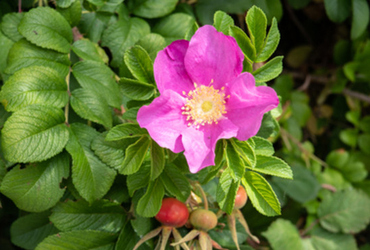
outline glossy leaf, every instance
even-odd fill
[[[266,35],[267,20],[265,15],[263,11],[259,8],[255,6],[254,6],[247,11],[246,21],[247,25],[250,36],[252,43],[254,46],[258,55],[261,50],[262,50],[264,42]]]
[[[18,166],[9,171],[5,176],[0,187],[1,192],[12,200],[20,209],[31,212],[39,212],[44,211],[54,206],[64,194],[65,189],[61,189],[59,185],[63,178],[68,178],[69,174],[69,157],[64,152],[46,161],[28,166],[26,168],[22,169]]]
[[[150,144],[150,140],[146,136],[142,136],[139,140],[127,147],[126,151],[125,158],[119,171],[122,174],[129,175],[134,173],[138,171],[142,164],[147,153]]]
[[[167,165],[160,176],[160,178],[167,192],[174,196],[179,200],[183,202],[185,202],[189,196],[191,191],[191,189],[189,181],[184,175],[179,168],[174,165],[170,164],[172,165]]]
[[[257,163],[255,167],[250,169],[252,169],[258,172],[275,176],[288,179],[293,179],[293,174],[291,169],[288,164],[279,158],[273,156],[257,155]]]
[[[135,173],[127,176],[127,185],[130,197],[131,196],[132,197],[135,191],[141,188],[147,187],[147,186],[150,181],[150,179],[151,169],[149,164],[145,164]]]
[[[154,83],[153,67],[153,63],[150,58],[148,54],[141,46],[137,45],[133,46],[135,47],[132,47],[125,52],[124,56],[124,60],[126,64],[126,65],[134,77],[138,80],[145,83]]]
[[[242,178],[244,174],[245,168],[244,162],[243,162],[239,152],[238,152],[233,143],[229,142],[228,141],[225,151],[225,156],[228,168],[230,169],[230,173],[232,178],[236,181],[238,181]]]
[[[217,188],[217,202],[218,202],[221,209],[230,215],[233,210],[235,203],[235,199],[237,191],[238,190],[240,181],[235,181],[231,176],[229,172],[231,171],[224,171],[221,175]]]
[[[275,151],[273,146],[271,142],[261,137],[255,136],[251,138],[253,140],[255,144],[254,151],[256,155],[260,155],[271,156],[273,155]]]
[[[51,106],[33,105],[24,108],[12,114],[6,121],[2,130],[2,135],[1,139],[4,156],[8,161],[15,162],[36,162],[48,159],[56,155],[62,151],[68,141],[69,135],[67,127],[65,124],[65,118],[62,110]]]
[[[256,164],[256,155],[254,150],[250,143],[247,141],[241,141],[232,139],[231,141],[235,149],[238,153],[240,157],[244,162],[245,167],[254,168]]]
[[[177,2],[177,0],[145,0],[143,1],[136,1],[134,6],[133,7],[133,13],[138,16],[146,18],[156,18],[164,16],[170,13],[175,9]]]
[[[214,21],[213,25],[217,30],[218,31],[224,33],[225,35],[229,35],[229,28],[233,26],[234,26],[234,20],[226,13],[222,11],[216,11],[214,15]]]
[[[280,35],[276,18],[273,18],[271,26],[268,34],[265,40],[265,42],[263,48],[259,54],[256,60],[256,62],[263,62],[267,60],[275,51],[279,43],[280,39]]]
[[[153,180],[157,178],[162,172],[165,166],[165,162],[166,162],[164,149],[157,144],[154,140],[151,140],[150,150],[151,160],[151,179]]]
[[[108,141],[113,141],[130,138],[139,137],[144,136],[142,135],[147,135],[147,131],[139,126],[138,124],[128,123],[123,123],[125,124],[121,124],[114,127],[110,130],[109,131],[106,137],[107,142]]]
[[[236,26],[231,26],[229,31],[230,35],[234,37],[242,51],[245,57],[247,57],[250,61],[254,62],[256,59],[256,49],[254,45],[252,43],[251,39],[245,34],[243,30]]]
[[[277,56],[269,61],[264,65],[255,71],[254,70],[253,74],[257,83],[264,82],[266,82],[275,78],[282,72],[282,61],[283,57],[281,56]]]
[[[85,60],[91,60],[103,63],[108,63],[109,58],[108,57],[105,52],[102,48],[98,46],[98,44],[91,41],[87,39],[80,39],[82,40],[78,40],[73,44],[72,49],[79,57]]]
[[[142,37],[136,44],[140,46],[146,50],[149,55],[152,61],[154,61],[158,52],[163,49],[166,45],[166,42],[164,37],[158,34],[154,33],[150,33]]]
[[[133,100],[147,100],[153,96],[155,92],[155,88],[154,85],[127,78],[121,78],[119,82],[119,85],[123,94]]]
[[[164,188],[162,183],[159,178],[155,180],[150,182],[147,189],[145,194],[141,198],[138,202],[136,209],[137,213],[141,216],[146,217],[153,217],[159,212],[164,194]]]

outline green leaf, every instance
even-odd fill
[[[125,158],[120,169],[119,168],[119,173],[126,175],[129,175],[134,173],[138,171],[142,164],[147,153],[150,143],[150,141],[147,136],[142,136],[139,140],[127,147],[126,151]]]
[[[123,94],[133,100],[147,100],[153,96],[155,92],[155,88],[154,85],[127,78],[121,78],[119,82],[119,85]]]
[[[282,160],[276,157],[272,156],[261,155],[257,155],[257,163],[255,167],[249,169],[265,174],[276,176],[283,178],[289,179],[293,179],[293,174],[291,169],[287,163],[286,163]]]
[[[61,189],[59,185],[63,178],[68,178],[69,174],[69,156],[63,153],[46,161],[31,165],[30,165],[23,169],[19,166],[12,169],[5,175],[0,188],[1,192],[12,200],[20,209],[31,212],[39,212],[44,211],[55,205],[63,195],[66,189]]]
[[[195,22],[194,18],[192,16],[182,13],[175,13],[163,18],[154,25],[152,32],[157,33],[161,35],[165,38],[167,45],[176,40],[183,39],[185,38],[187,31],[191,29],[193,26]]]
[[[109,59],[105,52],[102,48],[98,46],[98,44],[91,41],[87,39],[81,39],[74,42],[74,43],[72,47],[73,52],[75,53],[81,58],[85,60],[89,60],[96,61],[98,62],[107,64],[109,60]]]
[[[140,238],[136,232],[135,232],[130,223],[126,223],[119,235],[115,248],[115,250],[132,250],[136,244],[140,239]],[[139,249],[142,250],[150,250],[151,248],[144,244],[142,245],[141,245]]]
[[[108,191],[113,183],[114,179],[116,175],[116,171],[110,168],[102,162],[96,157],[91,149],[92,140],[100,134],[92,128],[86,125],[75,123],[70,125],[71,137],[66,147],[67,150],[72,157],[72,181],[79,194],[90,203],[103,197]]]
[[[370,133],[364,133],[366,134],[361,134],[358,138],[358,144],[360,149],[367,154],[369,154],[370,156]]]
[[[116,233],[120,231],[124,224],[126,218],[124,209],[119,204],[104,200],[100,200],[95,202],[90,205],[85,200],[80,200],[78,201],[69,201],[57,204],[52,210],[52,215],[50,216],[50,220],[56,227],[62,231],[89,230],[97,230],[107,232]]]
[[[230,16],[226,13],[222,11],[216,11],[214,15],[214,21],[213,25],[217,30],[218,31],[224,33],[225,35],[229,35],[229,28],[233,26],[234,26],[234,21],[231,16]]]
[[[4,157],[11,162],[34,162],[46,160],[56,155],[62,151],[68,140],[69,136],[68,130],[65,124],[65,118],[62,110],[51,106],[32,105],[24,108],[12,114],[5,123],[2,132],[1,140]]]
[[[279,218],[269,226],[268,230],[262,233],[263,236],[266,237],[274,250],[283,250],[288,249],[303,250],[305,249],[299,233],[297,229],[290,221]]]
[[[234,208],[236,195],[237,191],[238,190],[240,181],[237,181],[231,177],[230,173],[230,169],[229,171],[224,171],[221,175],[217,188],[217,193],[216,197],[219,204],[220,208],[228,214],[231,214]]]
[[[231,140],[231,141],[235,149],[238,153],[242,160],[244,161],[245,167],[254,168],[256,164],[256,156],[253,148],[248,141],[241,141],[234,139]]]
[[[34,250],[48,250],[52,249],[63,250],[80,249],[78,250],[105,249],[113,249],[118,235],[106,232],[91,230],[75,230],[77,231],[62,232],[48,237],[37,246]]]
[[[236,26],[231,26],[229,31],[230,35],[234,37],[242,51],[245,57],[249,59],[250,61],[254,62],[256,59],[256,49],[249,37],[245,34],[243,30]]]
[[[265,41],[263,48],[259,54],[256,60],[256,62],[263,62],[267,60],[275,51],[279,43],[280,39],[280,35],[276,18],[273,18],[271,26],[268,34]]]
[[[367,27],[369,23],[370,14],[368,1],[364,0],[352,0],[352,12],[353,10],[352,17],[351,37],[352,41],[358,38],[363,34]]]
[[[269,216],[273,216],[280,215],[280,205],[275,193],[268,182],[262,176],[257,173],[250,171],[244,173],[244,177],[242,180],[243,185],[246,189],[248,196],[251,201],[253,205],[257,210],[259,212],[264,215]]]
[[[51,68],[40,66],[29,66],[31,67],[23,68],[18,71],[8,79],[2,88],[0,95],[0,99],[7,111],[17,111],[27,106],[34,104],[42,104],[48,106],[53,106],[59,108],[64,107],[68,101],[67,84],[57,71]]]
[[[155,180],[150,182],[149,184],[146,192],[138,202],[136,209],[136,211],[140,216],[145,217],[153,217],[159,212],[162,202],[162,200],[164,196],[164,188],[162,183],[159,178]]]
[[[151,158],[151,180],[153,180],[157,178],[162,172],[165,166],[165,154],[164,149],[157,144],[154,140],[151,140],[150,150]]]
[[[2,17],[1,28],[1,30],[5,36],[6,36],[13,41],[16,42],[23,38],[22,35],[19,34],[18,30],[18,26],[20,22],[23,17],[24,13],[8,13]]]
[[[344,143],[352,147],[355,147],[357,142],[358,134],[358,133],[357,129],[345,129],[340,132],[339,137],[343,143]]]
[[[112,118],[111,111],[105,99],[90,89],[79,88],[74,90],[71,94],[70,102],[71,106],[76,113],[83,118],[103,125],[108,128],[112,128]]]
[[[266,36],[267,20],[265,15],[263,11],[259,8],[255,6],[254,6],[248,10],[246,18],[246,21],[251,39],[252,43],[256,49],[256,53],[259,54],[263,47],[265,38]]]
[[[63,8],[67,8],[71,6],[76,0],[56,0],[56,3],[58,7]]]
[[[133,12],[135,15],[146,18],[155,18],[162,17],[166,15],[171,13],[175,8],[178,1],[176,0],[145,0],[143,1],[135,1],[135,3],[133,7],[132,5]]]
[[[82,14],[80,22],[78,24],[78,28],[81,34],[84,34],[84,37],[87,38],[93,42],[98,43],[101,39],[102,34],[105,29],[107,28],[105,24],[100,18],[102,14],[94,12],[90,12],[88,13],[84,13]]]
[[[320,227],[317,228],[317,229],[313,231],[310,238],[312,243],[316,250],[317,249],[337,249],[356,250],[358,249],[356,241],[353,235],[347,234],[340,234],[336,233],[336,234],[328,232]]]
[[[126,64],[126,65],[134,77],[140,81],[146,83],[154,83],[153,67],[153,63],[150,58],[148,54],[141,46],[137,45],[135,45],[126,51],[124,55],[124,60]]]
[[[75,0],[72,5],[67,8],[60,8],[60,6],[58,6],[56,10],[67,20],[71,27],[77,26],[79,23],[81,19],[82,13],[82,5],[80,1],[81,0]]]
[[[40,7],[32,9],[24,15],[18,27],[19,32],[29,41],[41,47],[55,50],[62,53],[70,53],[70,44],[73,38],[71,28],[65,18],[55,10],[51,8],[47,7]]]
[[[4,74],[4,72],[7,66],[8,62],[8,56],[9,52],[13,46],[14,44],[14,42],[6,37],[1,31],[0,34],[0,51],[2,55],[0,58],[0,80],[4,80],[5,81],[8,76]]]
[[[141,128],[138,124],[130,123],[123,123],[125,124],[121,124],[114,127],[110,130],[109,131],[106,137],[107,142],[108,141],[113,141],[130,138],[136,137],[140,137],[148,134],[146,130],[147,129]]]
[[[364,116],[361,120],[359,124],[359,127],[362,131],[370,133],[370,116],[368,115],[369,116]]]
[[[370,206],[370,198],[363,192],[358,190],[352,189],[345,189],[347,190],[338,191],[330,196],[323,200],[318,209],[317,213],[322,227],[330,231],[335,233],[339,232],[350,233],[357,233],[365,229],[370,221],[370,210],[368,209]]]
[[[17,71],[23,68],[30,66],[43,66],[52,68],[60,73],[61,77],[64,78],[66,77],[69,71],[69,67],[70,63],[68,55],[64,54],[51,50],[41,48],[34,45],[30,43],[24,39],[21,40],[14,44],[14,45],[9,52],[8,59],[8,64],[5,70],[6,74],[13,74]]]
[[[136,44],[137,45],[141,46],[149,55],[152,61],[154,61],[158,52],[163,49],[166,45],[166,43],[165,38],[158,34],[154,33],[150,33],[142,37]]]
[[[308,4],[308,2],[309,4],[311,0],[288,0],[288,3],[295,9],[301,9],[307,6]]]
[[[225,156],[228,168],[230,169],[230,173],[232,178],[236,181],[238,181],[243,177],[245,169],[245,166],[240,154],[235,146],[235,143],[228,141],[226,147],[225,152]]]
[[[325,8],[326,12],[328,16],[331,21],[339,23],[345,21],[343,20],[347,19],[350,14],[351,8],[351,0],[324,0]]]
[[[256,155],[260,155],[271,156],[273,155],[275,151],[273,146],[271,142],[261,137],[255,136],[251,138],[255,144],[254,151]]]
[[[293,180],[289,180],[277,178],[273,178],[273,182],[282,190],[289,196],[300,203],[304,203],[308,201],[312,200],[316,198],[318,193],[321,188],[320,184],[314,175],[308,169],[303,166],[299,165],[295,165],[292,167],[294,178]]]
[[[264,65],[255,71],[253,72],[254,78],[255,76],[256,83],[266,82],[275,78],[282,72],[282,62],[283,56],[279,56],[275,57],[269,61]]]
[[[42,213],[32,213],[21,217],[12,223],[10,230],[11,239],[12,243],[24,249],[33,249],[45,238],[60,231],[50,223],[49,219],[50,211],[47,211]]]
[[[306,125],[308,120],[311,115],[311,109],[309,105],[309,99],[308,95],[302,92],[294,91],[291,95],[291,106],[294,119],[296,119],[301,127],[307,126]]]
[[[118,22],[111,25],[104,31],[102,38],[102,46],[107,46],[111,50],[113,57],[112,66],[116,67],[120,66],[123,62],[123,57],[125,52],[128,48],[132,46],[138,41],[145,35],[150,33],[150,27],[147,22],[139,18],[130,18],[128,21],[124,20],[119,20]]]
[[[175,165],[171,164],[172,165],[167,165],[166,167],[160,176],[160,178],[167,192],[174,196],[179,200],[183,202],[185,202],[189,196],[191,191],[191,189],[189,181],[184,175],[179,168]]]
[[[121,97],[118,85],[115,80],[115,75],[113,71],[107,66],[103,63],[94,61],[86,60],[87,61],[82,61],[75,64],[72,69],[72,72],[81,86],[86,89],[92,90],[95,94],[100,96],[105,99],[110,106],[118,108],[121,106]]]
[[[130,197],[131,196],[132,197],[135,191],[141,188],[147,187],[148,184],[150,180],[151,169],[149,164],[144,164],[137,172],[128,176],[127,177],[127,185]]]

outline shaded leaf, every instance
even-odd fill
[[[164,194],[164,188],[162,183],[159,178],[155,180],[150,182],[149,184],[146,192],[138,202],[136,209],[137,213],[142,216],[145,217],[153,217],[159,212]]]

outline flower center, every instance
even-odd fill
[[[222,118],[223,114],[226,114],[225,105],[225,94],[216,89],[211,86],[209,87],[202,85],[198,87],[194,82],[195,90],[191,91],[188,93],[183,92],[184,95],[187,95],[186,102],[182,109],[183,110],[182,114],[186,115],[189,122],[187,126],[195,125],[198,129],[200,125],[217,123]],[[225,89],[223,87],[221,90]]]

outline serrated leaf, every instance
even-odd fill
[[[256,83],[266,82],[275,78],[282,72],[282,62],[283,56],[277,56],[269,61],[261,67],[257,69],[257,70],[253,72],[254,78],[255,76]]]
[[[117,238],[116,234],[105,232],[93,230],[75,230],[77,231],[62,232],[48,237],[39,244],[34,250],[48,250],[52,249],[65,250],[77,249],[82,250],[101,249],[113,249]]]
[[[10,39],[15,42],[16,42],[23,38],[22,35],[19,34],[18,30],[18,26],[20,22],[23,17],[24,13],[8,13],[2,17],[1,27],[1,31]]]
[[[144,135],[148,135],[147,131],[143,128],[140,128],[139,124],[131,123],[125,123],[116,126],[109,130],[108,135],[107,133],[106,140],[109,141],[113,141],[130,138],[139,137],[143,136]]]
[[[119,235],[115,248],[115,250],[132,250],[137,243],[140,239],[138,235],[134,230],[129,222],[127,223],[126,223]],[[145,244],[144,244],[138,249],[143,250],[150,250],[151,248]]]
[[[153,67],[153,63],[147,52],[140,46],[139,45],[135,45],[126,51],[124,55],[124,60],[126,65],[134,77],[138,80],[145,83],[154,83]]]
[[[168,45],[174,41],[180,39],[184,39],[188,30],[190,30],[193,26],[195,22],[194,18],[192,16],[182,13],[175,13],[163,18],[158,22],[154,25],[152,32],[157,33],[164,37],[166,41],[167,45]]]
[[[5,176],[0,187],[1,192],[12,200],[20,209],[31,212],[39,212],[44,211],[55,205],[64,194],[65,190],[60,188],[60,184],[63,178],[68,178],[69,174],[69,157],[64,153],[43,162],[27,166],[26,168],[22,169],[18,166],[9,171]]]
[[[80,22],[82,14],[82,5],[80,1],[81,0],[76,0],[70,6],[66,8],[62,8],[59,6],[57,7],[57,11],[67,20],[71,27],[77,26],[79,22]]]
[[[137,101],[143,100],[147,100],[153,96],[155,92],[155,88],[154,85],[127,78],[121,78],[119,82],[119,85],[123,94],[133,100],[139,100]]]
[[[259,8],[255,6],[254,6],[248,10],[246,18],[246,21],[248,29],[251,39],[252,43],[254,46],[258,55],[261,50],[262,50],[264,42],[266,35],[267,20],[265,15],[263,11]]]
[[[369,23],[370,16],[369,5],[368,1],[364,0],[352,0],[352,12],[353,10],[352,17],[351,38],[353,40],[358,38],[363,34],[367,27]]]
[[[350,15],[351,5],[351,0],[339,0],[341,1],[335,0],[324,0],[325,8],[327,14],[330,20],[331,20],[338,23],[343,22]]]
[[[190,184],[188,180],[184,175],[179,168],[174,165],[170,164],[172,165],[167,165],[166,167],[160,176],[160,178],[167,192],[174,196],[179,200],[183,202],[185,202],[189,196],[191,191],[191,189]]]
[[[268,230],[262,233],[263,236],[266,237],[274,250],[281,250],[290,249],[303,250],[305,249],[301,238],[297,229],[290,221],[279,218],[269,226]]]
[[[102,46],[107,46],[111,50],[113,57],[112,66],[116,67],[120,66],[123,62],[123,57],[125,52],[128,48],[132,46],[145,35],[150,33],[150,28],[147,22],[139,18],[131,18],[127,21],[125,20],[121,20],[116,23],[109,26],[104,32],[102,36]]]
[[[24,249],[33,249],[45,238],[60,231],[50,223],[49,219],[50,211],[40,213],[32,213],[21,217],[12,223],[10,230],[11,239],[12,243]]]
[[[120,231],[124,224],[126,216],[124,210],[119,204],[107,201],[108,200],[100,200],[95,202],[90,205],[85,200],[81,200],[77,201],[69,201],[57,204],[52,210],[52,215],[50,216],[50,220],[56,227],[62,231],[89,230],[97,230],[107,232],[116,233]]]
[[[126,151],[125,158],[119,171],[121,174],[128,175],[132,174],[138,171],[142,164],[147,153],[150,143],[150,139],[146,136],[142,136],[139,140],[127,147]]]
[[[132,197],[135,191],[139,189],[147,186],[150,181],[150,179],[151,169],[149,164],[144,164],[137,172],[128,176],[127,177],[127,185],[130,197],[131,196]]]
[[[2,54],[2,55],[0,58],[0,80],[5,81],[8,76],[5,74],[4,73],[5,70],[7,66],[8,61],[7,59],[9,52],[13,46],[14,44],[14,42],[8,38],[1,32],[0,33],[0,50]]]
[[[235,199],[237,191],[238,190],[240,181],[236,181],[231,177],[230,172],[231,171],[224,171],[221,175],[217,188],[217,193],[216,197],[219,204],[220,208],[228,214],[230,214],[233,210],[235,203]]]
[[[163,49],[166,45],[166,43],[165,38],[160,35],[155,33],[151,33],[142,37],[136,44],[140,46],[146,50],[150,57],[152,61],[154,61],[158,52]]]
[[[275,151],[273,146],[271,142],[261,137],[255,136],[251,138],[253,140],[255,144],[254,151],[256,155],[262,155],[271,156],[273,155]]]
[[[74,90],[71,94],[70,101],[71,106],[76,113],[83,118],[103,125],[108,128],[112,128],[112,118],[111,111],[105,99],[97,94],[93,91],[89,89],[79,88]]]
[[[243,185],[246,189],[249,198],[253,205],[257,210],[259,212],[264,215],[269,216],[273,216],[280,215],[280,205],[279,201],[276,196],[276,195],[268,182],[262,176],[257,173],[250,171],[244,173],[244,177],[242,180]]]
[[[350,233],[357,233],[366,228],[370,221],[370,210],[368,209],[370,206],[370,198],[363,192],[359,190],[351,189],[345,189],[347,190],[338,191],[330,196],[323,200],[318,209],[317,213],[322,227],[330,231],[335,233],[339,232]]]
[[[137,116],[138,110],[141,108],[139,107],[132,107],[127,110],[122,114],[122,118],[125,119],[133,121],[136,121],[137,120]]]
[[[69,136],[68,130],[65,124],[65,118],[62,110],[54,107],[38,105],[30,105],[14,113],[8,118],[3,127],[1,140],[4,157],[11,162],[34,162],[46,160],[56,155],[62,151],[68,140]]]
[[[234,146],[235,149],[238,153],[241,158],[244,162],[245,166],[250,168],[254,168],[256,164],[256,156],[253,147],[250,145],[248,141],[241,141],[232,139],[231,141]]]
[[[166,163],[164,149],[157,144],[154,140],[151,140],[150,150],[151,160],[151,180],[153,180],[157,178],[162,172],[165,166],[165,161]]]
[[[320,227],[319,227],[312,231],[312,233],[310,239],[315,249],[337,249],[356,250],[358,249],[356,241],[353,235],[347,234],[340,234],[336,233],[336,234],[328,232]]]
[[[219,10],[220,11],[216,11],[214,15],[214,21],[213,25],[217,30],[218,31],[224,33],[225,35],[229,35],[229,28],[232,26],[234,26],[234,21],[231,16],[224,12]]]
[[[232,142],[228,141],[226,147],[225,151],[224,151],[227,164],[228,168],[230,169],[230,173],[232,177],[235,181],[238,181],[243,177],[245,169],[245,165],[239,153]]]
[[[243,30],[236,26],[231,26],[229,31],[230,35],[234,37],[242,51],[245,57],[249,59],[250,61],[254,62],[254,61],[256,58],[256,50],[249,37],[245,34]]]
[[[159,212],[164,194],[164,188],[162,183],[159,178],[155,180],[150,182],[149,184],[146,192],[138,202],[136,209],[136,211],[140,216],[145,217],[153,217]]]
[[[7,111],[16,111],[33,104],[39,104],[61,108],[65,106],[68,101],[67,84],[57,71],[51,68],[39,66],[29,66],[31,67],[24,68],[18,71],[8,79],[2,88],[0,95],[0,99]]]
[[[64,78],[68,75],[70,62],[67,55],[51,50],[38,47],[30,43],[24,39],[22,39],[15,43],[9,52],[7,69],[5,69],[5,73],[9,74],[13,74],[17,71],[23,68],[31,66],[44,66],[52,68],[60,73],[60,77]]]
[[[276,18],[274,18],[273,17],[271,26],[268,34],[265,41],[263,48],[257,57],[256,62],[263,62],[267,60],[275,51],[279,43],[280,39],[280,35]]]
[[[84,34],[84,37],[87,38],[93,42],[98,43],[101,39],[101,37],[103,32],[106,28],[106,24],[100,19],[101,15],[102,14],[94,12],[90,12],[88,13],[84,13],[82,14],[80,22],[78,24],[78,28],[81,34]]]
[[[32,9],[24,15],[18,27],[20,34],[24,36],[27,40],[41,47],[55,50],[62,53],[70,53],[70,44],[73,38],[71,28],[70,26],[64,17],[54,9],[47,7],[40,7]]]
[[[105,52],[102,48],[98,46],[98,44],[91,41],[87,39],[81,39],[73,43],[72,49],[79,57],[85,60],[91,60],[107,64],[109,60],[109,59]]]
[[[250,169],[253,169],[254,171],[279,177],[289,179],[293,179],[293,174],[291,169],[287,163],[286,163],[282,160],[276,157],[272,156],[261,155],[257,155],[257,163],[255,167]]]
[[[138,16],[146,18],[156,18],[164,16],[170,13],[175,9],[177,2],[177,0],[160,0],[162,1],[154,0],[147,0],[143,1],[138,1],[134,2],[134,6],[132,6],[133,10],[133,13]]]
[[[107,66],[103,63],[94,61],[85,60],[74,64],[72,73],[76,78],[79,83],[83,88],[88,89],[98,95],[105,99],[108,104],[113,107],[119,108],[121,104],[121,98],[120,94],[119,87],[115,80],[115,75],[113,71]]]
[[[104,196],[108,191],[113,183],[114,179],[116,175],[116,171],[110,168],[102,162],[96,157],[91,149],[92,140],[100,134],[92,128],[86,125],[75,123],[70,125],[71,136],[66,148],[69,153],[72,157],[72,181],[79,194],[90,203]]]

